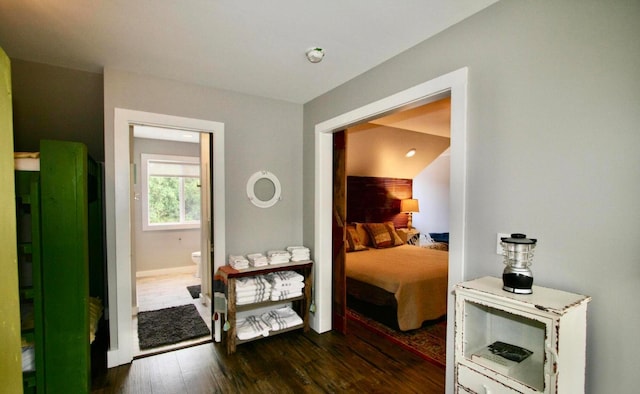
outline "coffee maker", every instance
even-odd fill
[[[504,263],[506,266],[503,272],[503,290],[513,293],[520,294],[532,294],[533,276],[529,267],[532,263],[533,255],[537,240],[526,238],[525,234],[515,233],[508,237],[501,238],[501,244],[503,248]]]

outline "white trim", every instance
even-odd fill
[[[449,253],[449,293],[447,311],[450,318],[447,330],[447,352],[446,389],[447,393],[453,392],[453,325],[454,307],[453,286],[464,279],[466,165],[467,91],[468,69],[465,67],[387,97],[315,125],[315,228],[314,275],[317,288],[315,292],[316,311],[311,321],[312,328],[320,333],[331,329],[332,271],[331,243],[332,191],[332,133],[344,128],[389,112],[396,109],[425,102],[441,93],[449,91],[451,96],[451,138],[450,227],[451,239]]]
[[[132,316],[131,234],[129,157],[130,153],[130,125],[138,124],[176,129],[211,133],[213,137],[214,172],[212,180],[214,204],[214,262],[225,262],[225,228],[224,123],[168,115],[114,108],[114,129],[113,142],[114,156],[112,164],[107,157],[106,168],[114,167],[113,183],[106,181],[105,188],[107,198],[112,197],[115,203],[114,207],[107,205],[107,234],[115,234],[115,239],[107,244],[115,250],[108,250],[108,277],[117,279],[108,283],[110,311],[109,317],[110,332],[117,334],[110,337],[111,345],[107,357],[108,368],[132,362],[133,357]]]

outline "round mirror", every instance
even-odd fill
[[[249,179],[247,183],[247,194],[250,201],[255,205],[262,208],[267,208],[272,206],[278,202],[281,198],[281,187],[278,178],[273,174],[267,171],[260,171],[253,174]]]

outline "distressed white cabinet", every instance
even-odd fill
[[[586,310],[591,297],[533,285],[533,294],[525,295],[510,293],[502,290],[502,278],[484,277],[456,285],[455,328],[455,381],[456,393],[529,393],[572,394],[584,392],[586,332]],[[483,358],[477,355],[495,342],[503,342],[534,352],[521,362],[509,362],[498,356],[495,361],[491,361],[491,355]]]

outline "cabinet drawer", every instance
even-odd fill
[[[509,394],[520,393],[520,392],[469,368],[458,363],[458,384],[464,388],[474,393],[485,394]]]

